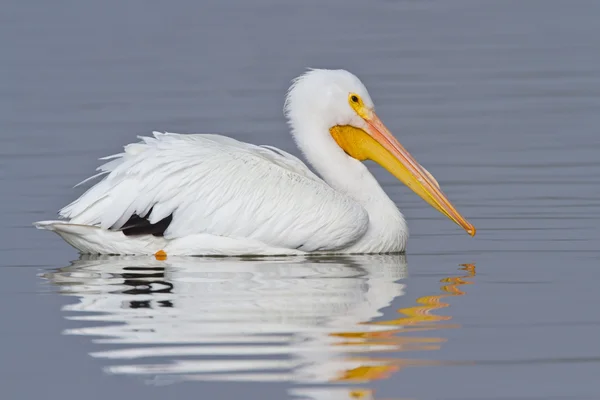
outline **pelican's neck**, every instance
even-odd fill
[[[363,163],[347,155],[333,139],[327,127],[312,123],[298,122],[292,125],[293,135],[298,146],[307,160],[324,180],[334,189],[350,197],[366,209],[369,216],[370,225],[367,234],[353,246],[353,251],[364,252],[403,251],[408,237],[408,230],[403,216],[395,204],[387,195],[374,177]]]

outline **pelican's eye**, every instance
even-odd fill
[[[368,111],[364,104],[362,99],[358,94],[354,93],[350,93],[348,97],[348,101],[350,106],[357,114],[363,118],[366,118],[368,114]]]
[[[363,106],[363,102],[361,97],[358,94],[350,92],[348,96],[348,100],[353,109],[357,107],[362,106]]]

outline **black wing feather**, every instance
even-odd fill
[[[151,224],[147,217],[151,214],[152,210],[151,208],[145,216],[140,216],[134,213],[123,226],[119,229],[127,236],[151,235],[160,237],[164,236],[164,233],[170,224],[173,218],[172,214],[159,221],[154,224]]]

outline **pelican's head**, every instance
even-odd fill
[[[295,136],[301,131],[328,132],[335,142],[348,156],[361,161],[371,160],[382,166],[432,206],[467,231],[471,236],[475,235],[476,230],[454,207],[441,190],[439,185],[432,175],[413,158],[391,133],[375,113],[374,104],[365,86],[356,76],[345,70],[327,70],[313,69],[294,80],[286,98],[285,111]]]

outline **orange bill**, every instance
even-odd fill
[[[439,185],[430,173],[415,160],[390,132],[374,112],[370,111],[364,113],[363,119],[367,122],[367,132],[361,129],[349,126],[336,126],[330,130],[332,135],[338,144],[351,156],[360,160],[369,159],[378,163],[422,198],[429,204],[464,229],[469,235],[474,236],[476,232],[475,227],[471,224],[460,214],[441,190]]]

